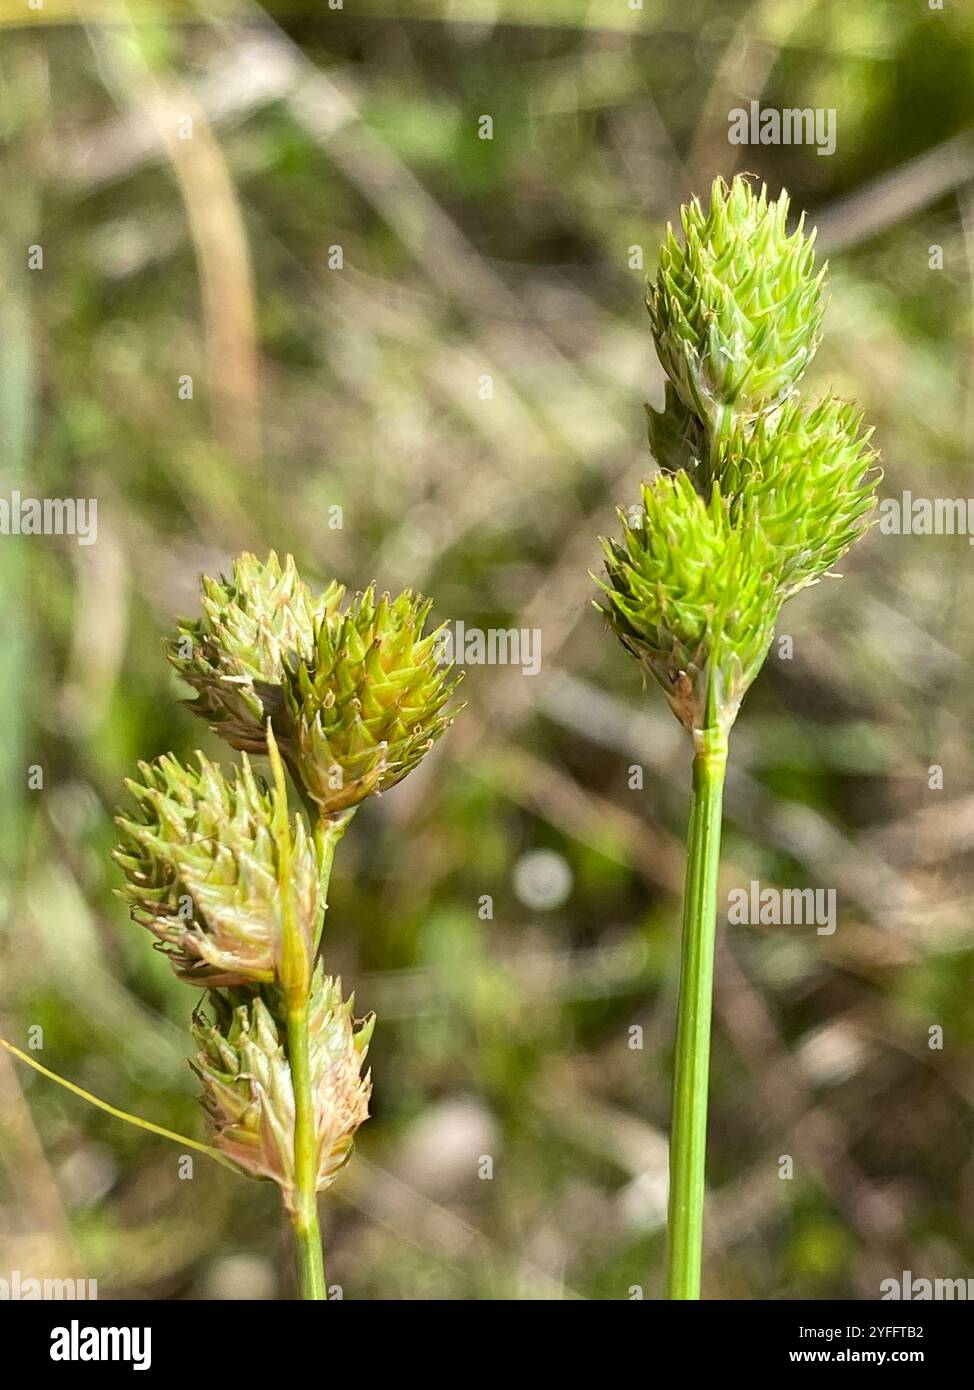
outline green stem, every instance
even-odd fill
[[[327,897],[335,852],[336,848],[358,807],[354,807],[333,817],[319,817],[316,822],[314,836],[318,868],[319,892],[321,906],[320,917],[316,927],[314,942],[316,952],[320,943],[327,906]]]
[[[696,734],[684,907],[682,953],[673,1090],[668,1231],[667,1297],[678,1300],[692,1300],[700,1297],[710,1041],[723,787],[727,756],[727,738],[719,729],[707,729]]]
[[[288,1050],[295,1104],[294,1170],[295,1174],[294,1210],[291,1214],[297,1249],[300,1294],[305,1300],[325,1300],[327,1296],[323,1256],[317,1209],[317,1143],[310,1064],[308,1023],[309,1011],[308,1000],[288,1006],[287,1021]]]

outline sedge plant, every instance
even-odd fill
[[[696,198],[682,209],[682,239],[669,227],[647,301],[656,349],[667,378],[662,410],[648,409],[649,443],[659,470],[643,485],[640,505],[620,512],[622,538],[603,540],[605,575],[600,606],[621,642],[658,684],[692,740],[693,755],[672,1106],[666,1288],[671,1299],[694,1299],[700,1296],[710,1040],[723,790],[730,734],[743,698],[766,659],[780,609],[788,598],[819,580],[868,529],[879,474],[858,408],[829,395],[811,401],[797,389],[820,340],[825,269],[815,269],[814,232],[806,235],[803,218],[789,231],[787,193],[774,200],[739,176],[729,186],[717,179],[706,211]]]
[[[9,1051],[110,1113],[206,1153],[240,1174],[276,1183],[294,1233],[301,1297],[324,1300],[326,1287],[317,1202],[348,1160],[356,1130],[367,1117],[372,1080],[363,1067],[375,1016],[357,1022],[339,980],[325,973],[321,957],[328,890],[335,850],[362,801],[394,786],[416,767],[453,718],[450,701],[458,682],[442,659],[441,630],[423,634],[432,604],[407,590],[394,599],[371,588],[349,600],[337,582],[316,595],[300,577],[290,556],[282,564],[273,552],[265,562],[247,553],[235,560],[230,578],[202,579],[202,617],[180,623],[166,650],[172,665],[197,693],[188,705],[242,756],[230,773],[198,752],[192,765],[168,755],[141,764],[128,784],[135,808],[117,819],[121,837],[113,855],[126,877],[121,890],[133,918],[149,930],[179,979],[203,992],[191,1024],[209,1139],[203,1144],[123,1113],[52,1073],[9,1044]],[[259,775],[251,760],[266,757],[269,777]]]

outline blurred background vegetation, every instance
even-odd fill
[[[176,614],[194,613],[199,573],[224,570],[239,549],[292,551],[309,580],[417,587],[435,596],[437,617],[542,630],[542,672],[472,666],[464,686],[469,707],[420,772],[358,817],[342,848],[331,895],[326,959],[377,1018],[374,1115],[323,1211],[330,1275],[348,1298],[651,1298],[660,1296],[669,1094],[689,753],[682,731],[589,606],[598,542],[649,470],[642,402],[662,396],[641,285],[666,221],[715,175],[748,168],[808,211],[831,263],[832,305],[810,385],[857,397],[876,426],[888,495],[965,496],[971,491],[974,9],[958,0],[656,0],[521,0],[167,5],[3,1],[1,34],[0,493],[98,498],[98,541],[0,537],[4,932],[0,1031],[19,1045],[40,1024],[45,1063],[123,1107],[193,1135],[202,1127],[186,1057],[192,999],[113,896],[112,817],[136,758],[222,748],[183,708],[160,645]],[[887,1276],[967,1277],[974,1257],[974,785],[971,550],[964,538],[873,535],[843,571],[786,608],[791,660],[774,652],[737,725],[722,884],[835,887],[839,930],[725,926],[718,946],[706,1297],[875,1297]],[[290,1253],[275,1194],[197,1159],[193,1181],[179,1180],[175,1147],[111,1120],[0,1054],[0,1272],[95,1276],[102,1297],[293,1297]],[[837,150],[729,145],[728,111],[748,103],[836,108]]]

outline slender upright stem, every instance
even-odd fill
[[[723,787],[727,755],[727,737],[717,729],[709,729],[696,733],[688,846],[670,1146],[667,1295],[670,1299],[692,1300],[700,1297],[710,1041]]]
[[[294,1170],[295,1174],[294,1208],[291,1218],[297,1248],[300,1296],[307,1300],[325,1300],[327,1296],[323,1256],[317,1209],[317,1141],[309,1054],[308,1005],[306,1001],[288,1007],[287,1020],[288,1050],[295,1104]]]
[[[290,993],[286,998],[288,1051],[295,1105],[294,1161],[295,1187],[291,1220],[296,1242],[300,1294],[305,1300],[326,1300],[327,1292],[317,1206],[318,1146],[309,1045],[309,991],[303,987]],[[316,822],[315,837],[321,907],[313,945],[317,951],[323,926],[335,849],[351,816],[349,812],[332,820],[321,818]]]
[[[333,817],[320,817],[316,820],[314,836],[318,868],[319,890],[321,905],[320,918],[316,925],[315,940],[315,949],[319,947],[327,906],[327,898],[335,850],[357,808],[353,807]]]

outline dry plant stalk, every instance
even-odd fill
[[[621,513],[623,539],[603,541],[607,579],[601,582],[603,611],[621,641],[653,677],[692,738],[694,750],[671,1130],[667,1287],[669,1298],[696,1299],[700,1293],[710,1035],[722,802],[728,738],[743,697],[765,661],[783,601],[821,578],[868,529],[878,475],[860,411],[830,395],[812,404],[797,394],[797,385],[817,348],[824,309],[824,270],[814,272],[814,234],[787,230],[788,194],[773,201],[740,176],[729,186],[717,179],[706,213],[696,199],[682,209],[683,241],[669,228],[647,301],[658,356],[668,378],[663,411],[649,410],[649,442],[660,470],[643,486],[641,505]]]
[[[193,1013],[194,1063],[210,1133],[204,1145],[117,1110],[53,1074],[7,1043],[16,1055],[103,1109],[209,1154],[242,1174],[276,1182],[295,1234],[302,1298],[327,1298],[316,1196],[331,1185],[351,1154],[355,1132],[368,1115],[371,1078],[361,1073],[375,1018],[358,1023],[337,979],[325,974],[320,956],[333,856],[352,816],[366,798],[391,788],[415,768],[457,712],[448,705],[458,682],[441,659],[440,631],[423,634],[432,604],[406,590],[394,599],[368,588],[345,605],[345,590],[335,582],[317,596],[300,577],[290,556],[282,565],[273,552],[265,563],[247,553],[235,560],[230,578],[202,579],[202,618],[181,622],[166,651],[170,661],[197,693],[189,706],[243,756],[229,776],[201,753],[192,767],[169,755],[139,765],[139,778],[127,782],[136,810],[118,818],[121,839],[113,855],[125,874],[124,896],[134,919],[149,929],[180,979],[206,992],[207,1003]],[[267,782],[251,766],[253,755],[267,755],[272,775]],[[288,773],[301,806],[289,807]]]

